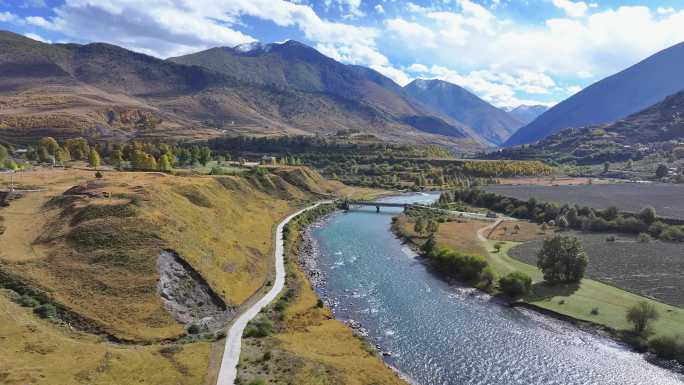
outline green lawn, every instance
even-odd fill
[[[605,325],[618,330],[631,328],[624,317],[628,308],[641,301],[647,301],[655,304],[661,318],[652,325],[656,335],[684,335],[684,309],[668,305],[633,294],[612,286],[588,279],[583,279],[579,285],[566,285],[549,287],[542,284],[543,278],[541,273],[536,267],[511,258],[507,253],[517,242],[504,242],[500,252],[495,252],[494,244],[499,242],[489,240],[487,244],[487,258],[490,265],[499,277],[516,270],[526,273],[534,280],[534,292],[524,299],[528,303],[575,318]],[[598,307],[598,315],[592,315],[591,310]]]

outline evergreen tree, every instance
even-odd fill
[[[89,163],[89,165],[94,168],[98,168],[101,164],[101,159],[99,154],[94,148],[90,150],[89,159],[88,157]]]

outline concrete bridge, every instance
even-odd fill
[[[367,206],[376,207],[376,211],[379,212],[381,207],[388,207],[403,208],[405,212],[409,207],[413,206],[412,204],[402,203],[379,202],[369,201],[359,201],[353,200],[355,201],[345,201],[341,203],[341,207],[346,210],[348,210],[353,206]]]

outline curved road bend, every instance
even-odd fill
[[[227,334],[225,347],[219,371],[217,385],[233,385],[235,382],[241,347],[241,341],[243,332],[247,324],[251,320],[280,293],[284,286],[285,280],[284,253],[283,229],[286,224],[295,217],[304,212],[326,203],[330,203],[333,201],[322,201],[313,205],[293,213],[278,224],[276,231],[275,258],[276,276],[274,284],[268,293],[239,316],[231,326]]]

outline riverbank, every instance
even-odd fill
[[[499,277],[515,271],[520,271],[532,277],[534,283],[532,293],[519,301],[511,301],[499,295],[495,285],[484,287],[480,285],[478,289],[494,295],[509,306],[516,307],[523,307],[554,318],[571,323],[581,329],[603,336],[607,336],[637,352],[643,353],[648,351],[648,341],[630,332],[625,316],[628,308],[640,301],[646,300],[657,304],[661,319],[654,323],[660,335],[669,335],[684,325],[679,309],[647,299],[620,289],[585,278],[580,285],[572,286],[551,287],[544,284],[542,275],[535,267],[511,258],[506,252],[516,243],[492,241],[483,236],[495,226],[483,224],[472,235],[461,232],[444,232],[440,230],[436,239],[440,247],[457,244],[467,250],[458,249],[455,251],[473,253],[480,252],[486,259],[494,274]],[[393,221],[392,232],[419,253],[424,238],[418,236],[408,229],[408,224],[402,219]],[[668,361],[656,359],[654,354],[649,353],[648,359],[663,367],[681,372],[683,368]],[[422,258],[429,265],[434,265],[432,261]],[[454,234],[459,238],[459,242],[453,241]],[[473,240],[479,240],[479,248]]]
[[[335,319],[329,307],[325,306],[310,284],[304,271],[298,263],[300,254],[307,249],[302,234],[311,223],[332,212],[334,207],[322,207],[295,218],[285,229],[285,253],[286,283],[281,295],[247,326],[238,368],[238,378],[241,384],[260,380],[271,384],[291,383],[302,384],[341,383],[353,385],[363,385],[371,383],[398,385],[406,384],[396,373],[386,366],[375,350],[345,324]]]

